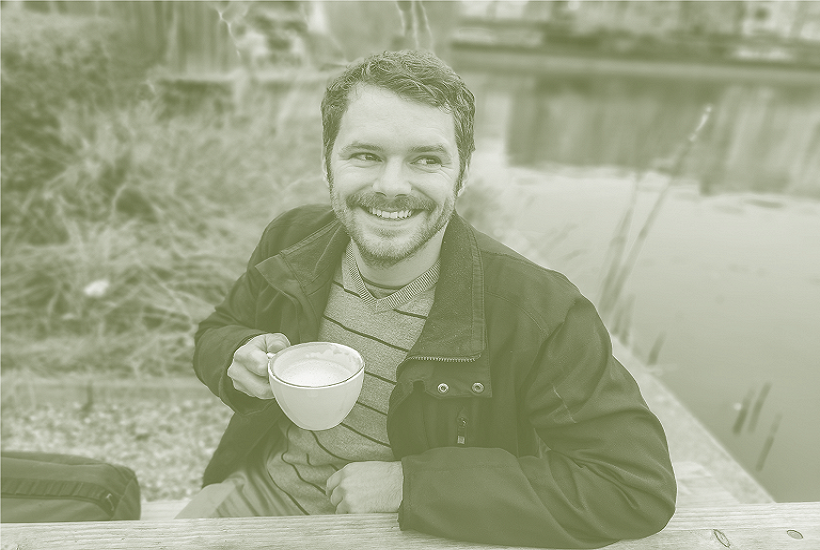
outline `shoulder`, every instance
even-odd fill
[[[548,333],[564,321],[571,309],[580,307],[585,310],[594,311],[594,307],[581,293],[577,287],[562,273],[542,266],[483,233],[473,229],[483,266],[485,299],[485,305],[489,308],[496,310],[500,309],[513,310],[519,315],[527,316],[544,331]]]
[[[313,234],[317,231],[335,222],[337,218],[329,205],[313,204],[298,207],[282,213],[269,223],[263,233],[259,246],[260,251],[264,251],[263,256],[269,256],[275,254],[279,251],[299,242]]]
[[[316,230],[330,223],[336,219],[335,215],[330,206],[321,204],[311,204],[294,208],[283,213],[278,216],[268,224],[265,233],[270,233],[283,232],[298,240],[308,236]]]

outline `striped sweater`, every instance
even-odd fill
[[[379,288],[365,283],[360,274],[350,245],[336,274],[319,332],[319,340],[345,344],[359,351],[365,360],[365,375],[361,394],[353,409],[340,425],[329,430],[315,431],[302,430],[284,417],[279,426],[284,436],[277,445],[268,451],[267,466],[272,486],[268,489],[282,497],[280,501],[288,503],[290,514],[333,514],[335,510],[324,493],[327,478],[348,463],[362,461],[393,461],[394,457],[387,438],[386,421],[390,394],[396,384],[396,367],[406,356],[421,332],[434,299],[434,292],[439,272],[438,262],[420,277],[398,290]]]

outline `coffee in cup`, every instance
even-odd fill
[[[275,398],[285,414],[299,427],[313,431],[329,429],[339,424],[352,409],[361,391],[364,374],[364,361],[357,351],[347,346],[329,342],[309,342],[288,347],[272,356],[268,363],[269,380]]]

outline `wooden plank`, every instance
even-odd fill
[[[678,487],[676,506],[686,508],[725,506],[739,504],[738,499],[726,490],[702,465],[692,462],[678,462],[673,464]]]
[[[787,531],[778,529],[747,529],[725,530],[703,529],[680,531],[664,531],[648,538],[632,541],[622,541],[606,547],[609,550],[726,550],[726,548],[742,550],[784,550],[789,548],[802,549],[816,549],[820,543],[820,528],[813,527],[803,530],[799,540],[789,535]]]
[[[359,550],[388,548],[400,550],[443,549],[481,549],[489,546],[448,540],[413,532],[400,532],[395,514],[182,520],[155,522],[121,522],[69,524],[5,524],[2,529],[3,550],[77,550],[90,548],[122,550],[172,548],[177,550],[280,548],[342,549]],[[608,547],[613,550],[685,549],[689,550],[735,548],[769,550],[773,548],[817,548],[820,543],[820,503],[786,503],[681,510],[662,532],[644,539],[619,542]]]
[[[731,506],[691,508],[682,508],[678,510],[670,521],[665,530],[687,530],[708,527],[724,529],[749,528],[759,527],[764,528],[784,528],[815,527],[820,526],[820,502],[795,502],[797,503],[746,504]]]

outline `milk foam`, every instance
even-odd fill
[[[351,373],[346,369],[336,363],[322,360],[312,359],[304,359],[284,367],[279,377],[284,381],[293,385],[317,387],[335,384],[343,381],[350,377]]]

